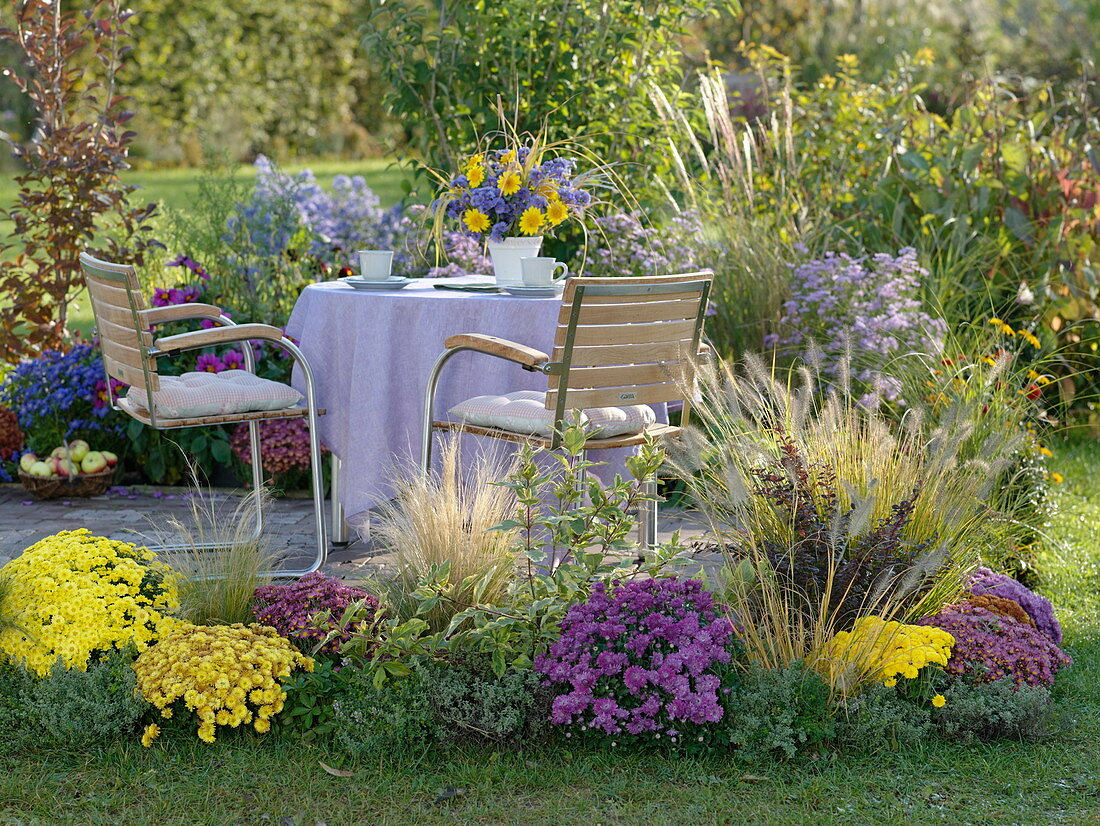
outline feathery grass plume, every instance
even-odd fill
[[[515,531],[490,530],[510,517],[514,509],[514,496],[508,488],[494,484],[510,476],[516,461],[484,455],[462,466],[458,438],[452,438],[442,446],[440,469],[425,475],[418,469],[406,469],[397,482],[395,499],[381,507],[372,529],[378,548],[395,553],[398,572],[394,582],[376,584],[388,614],[403,621],[418,615],[435,631],[446,629],[453,615],[472,605],[497,603],[505,598],[515,574]],[[426,579],[442,585],[441,598],[429,612],[417,614],[419,603],[411,595]]]
[[[219,504],[212,491],[202,489],[192,468],[192,489],[188,511],[183,517],[171,516],[149,544],[181,547],[161,551],[162,559],[179,573],[180,617],[193,623],[206,625],[217,624],[250,623],[255,621],[250,608],[255,589],[272,583],[271,572],[277,568],[285,552],[273,547],[268,537],[252,538],[258,510],[271,506],[271,495],[266,488],[261,489],[258,496],[251,494],[238,498],[231,512],[228,503]]]
[[[1002,494],[994,485],[1018,447],[1018,436],[1008,430],[983,445],[983,455],[964,455],[973,425],[961,416],[928,428],[918,415],[908,416],[894,429],[881,415],[834,391],[819,396],[817,379],[809,369],[787,373],[785,383],[759,357],[748,357],[740,373],[726,365],[700,373],[701,402],[693,410],[697,430],[672,457],[728,559],[725,577],[728,603],[737,615],[750,658],[767,667],[782,667],[798,659],[811,662],[832,636],[864,613],[904,621],[922,617],[961,593],[964,574],[973,568],[1001,528],[993,516]]]
[[[0,633],[10,630],[21,631],[23,630],[17,622],[13,613],[8,607],[8,601],[13,588],[12,580],[0,567]]]

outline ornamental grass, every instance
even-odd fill
[[[183,518],[170,517],[155,544],[177,546],[164,552],[165,561],[180,574],[179,586],[180,616],[187,621],[202,624],[246,623],[252,621],[251,603],[256,589],[269,584],[282,556],[266,536],[253,537],[258,511],[270,506],[271,495],[266,488],[240,499],[231,511],[219,503],[211,491],[200,491],[195,475],[187,514]]]
[[[397,481],[395,498],[380,508],[372,530],[378,548],[396,554],[397,576],[393,583],[379,586],[379,595],[389,614],[403,621],[417,615],[428,622],[433,632],[445,630],[453,615],[474,604],[503,604],[514,576],[516,530],[491,530],[512,516],[515,496],[509,489],[496,483],[511,476],[513,466],[502,460],[483,455],[461,466],[458,438],[447,441],[440,452],[440,469],[426,475],[417,470],[407,470]],[[428,613],[422,613],[411,595],[424,578],[435,578],[446,565],[446,574],[442,597]]]
[[[963,418],[928,427],[915,409],[896,427],[841,392],[820,393],[814,376],[804,368],[797,382],[783,383],[759,358],[748,358],[741,373],[727,366],[704,371],[700,377],[701,401],[693,410],[696,420],[672,460],[728,558],[724,598],[736,615],[749,658],[765,667],[780,668],[798,660],[812,661],[837,632],[848,630],[859,615],[874,613],[886,620],[913,621],[956,599],[984,549],[997,542],[998,523],[993,519],[999,493],[994,485],[1018,447],[1019,439],[1009,430],[990,435],[975,453],[966,453],[971,427]],[[832,689],[847,692],[856,688],[846,682]]]

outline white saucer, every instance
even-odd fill
[[[400,289],[412,283],[415,279],[408,278],[397,276],[392,276],[385,280],[369,280],[365,279],[360,276],[346,276],[338,280],[349,285],[358,290],[391,290]]]
[[[565,285],[554,285],[543,287],[533,287],[521,285],[501,285],[500,289],[512,295],[519,297],[555,297],[562,294]]]

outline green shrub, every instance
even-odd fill
[[[840,747],[873,751],[888,748],[894,750],[917,745],[930,733],[932,725],[932,708],[924,704],[918,704],[900,695],[895,688],[888,688],[880,684],[873,684],[862,693],[846,701],[839,711],[836,722],[836,745]]]
[[[1038,740],[1050,735],[1051,705],[1050,690],[1043,686],[1015,685],[1009,678],[992,682],[973,684],[959,680],[943,691],[946,702],[943,707],[934,710],[932,717],[936,729],[946,739],[967,742],[1003,739],[1025,740]]]
[[[829,688],[815,672],[796,662],[783,668],[773,669],[751,665],[740,677],[737,687],[731,691],[725,716],[719,724],[741,756],[749,760],[758,760],[783,755],[793,758],[801,749],[823,743],[835,735],[835,722],[831,713]]]
[[[102,745],[133,732],[151,707],[138,693],[136,676],[132,666],[134,651],[119,651],[90,665],[86,671],[66,669],[58,663],[47,677],[23,683],[22,697],[24,720],[33,731],[36,743],[68,749],[86,749]]]
[[[33,675],[23,667],[7,662],[0,662],[0,745],[4,750],[13,751],[29,740],[33,730],[24,697],[34,680]]]
[[[350,755],[362,758],[389,758],[394,755],[414,753],[424,749],[433,741],[435,730],[433,709],[426,695],[426,686],[421,679],[422,672],[414,672],[409,677],[387,681],[376,687],[369,679],[358,680],[350,685],[346,694],[334,702],[336,746]]]
[[[543,727],[549,716],[546,702],[539,703],[541,677],[531,670],[510,669],[498,678],[488,670],[447,662],[429,665],[424,671],[423,681],[428,699],[436,715],[441,739],[473,735],[492,740],[513,740]]]

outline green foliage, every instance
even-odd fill
[[[750,760],[760,760],[782,755],[793,757],[800,751],[824,742],[834,736],[835,728],[829,688],[815,672],[796,662],[782,668],[772,669],[751,665],[739,677],[737,685],[729,696],[726,713],[719,724],[742,758]]]
[[[947,704],[933,711],[932,720],[939,733],[947,739],[968,742],[1006,739],[1025,740],[1039,740],[1051,735],[1051,694],[1044,686],[1016,685],[1009,678],[992,682],[973,684],[961,680],[955,681],[943,692]]]
[[[418,125],[408,138],[424,159],[437,168],[455,168],[459,155],[475,146],[479,136],[499,127],[494,108],[498,95],[512,115],[517,132],[538,133],[545,122],[547,142],[586,137],[585,147],[608,161],[644,161],[650,172],[660,172],[663,162],[657,124],[644,98],[647,84],[675,87],[683,80],[679,37],[690,21],[736,10],[735,0],[631,0],[627,2],[532,0],[523,4],[413,0],[372,0],[363,30],[363,44],[388,85],[384,105],[402,123]]]
[[[135,731],[142,718],[152,708],[138,693],[135,673],[132,667],[135,651],[117,651],[91,665],[84,672],[57,664],[49,675],[41,679],[24,680],[19,694],[23,721],[38,743],[62,748],[84,750],[104,745],[117,738]]]
[[[279,681],[287,695],[284,708],[274,719],[274,729],[280,733],[292,735],[307,743],[314,743],[328,740],[337,730],[337,706],[357,679],[357,670],[352,667],[342,668],[330,658],[316,658],[313,672],[298,670]]]
[[[0,242],[0,357],[10,363],[44,348],[56,348],[65,343],[70,305],[84,282],[77,255],[95,241],[108,259],[140,262],[145,251],[156,244],[146,223],[156,207],[132,208],[127,199],[134,188],[120,183],[118,173],[128,168],[127,155],[135,134],[126,127],[134,113],[124,110],[127,99],[117,91],[116,76],[128,48],[126,24],[132,13],[122,10],[119,0],[96,0],[85,14],[61,11],[61,4],[50,0],[33,0],[15,5],[13,28],[0,28],[0,41],[17,45],[27,66],[26,78],[4,70],[35,107],[40,134],[20,144],[4,134],[24,168],[15,178],[19,187],[17,204],[0,214],[13,224],[14,243]],[[104,75],[101,83],[85,82],[83,58],[101,65]]]
[[[432,742],[434,731],[433,711],[422,684],[417,677],[393,680],[377,687],[371,680],[357,681],[351,685],[345,695],[334,702],[334,711],[336,723],[336,745],[348,754],[360,758],[389,760],[394,756],[408,756],[420,753]]]
[[[357,58],[356,4],[350,0],[321,0],[311,3],[306,14],[298,5],[239,0],[231,4],[194,0],[168,5],[152,0],[136,0],[134,34],[139,46],[121,74],[121,81],[138,102],[147,118],[147,138],[138,145],[139,152],[157,161],[199,163],[202,141],[239,159],[259,153],[314,155],[345,151],[361,153],[370,146],[361,124],[376,124],[382,112],[377,104],[378,90],[371,67]]]
[[[26,703],[24,698],[35,680],[34,676],[26,669],[5,659],[0,664],[0,753],[9,750],[15,752],[23,743],[29,743],[33,733]]]
[[[894,688],[888,688],[876,682],[857,696],[846,701],[836,715],[836,745],[843,749],[872,751],[895,750],[916,746],[928,736],[932,727],[932,707],[925,701],[918,703],[904,697]]]
[[[521,737],[528,738],[545,726],[548,716],[545,694],[539,691],[541,678],[530,670],[509,670],[499,677],[458,661],[430,665],[424,669],[421,681],[438,721],[440,739],[453,739],[471,735],[491,740],[514,741]]]

